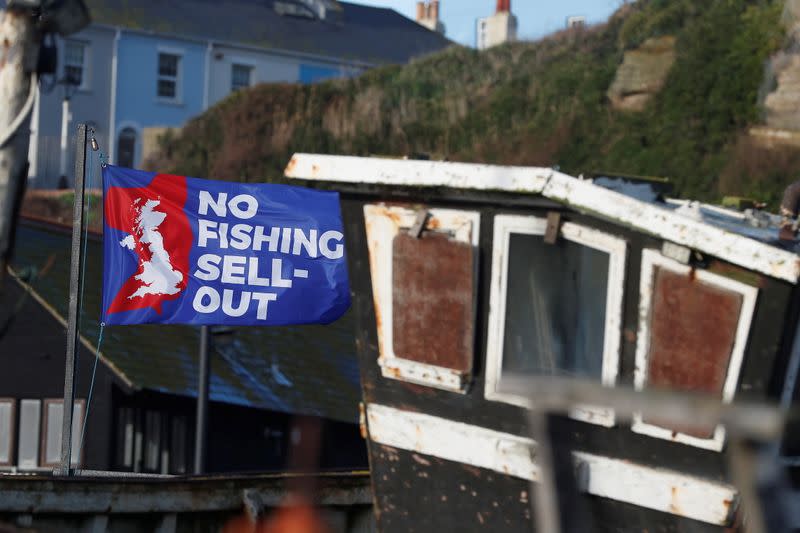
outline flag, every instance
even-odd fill
[[[338,193],[274,184],[242,184],[139,171],[108,165],[103,168],[104,224],[103,322],[108,325],[153,323],[207,325],[283,325],[333,322],[349,308],[350,300],[343,231]]]

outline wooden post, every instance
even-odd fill
[[[33,79],[31,74],[39,49],[39,36],[35,26],[35,19],[28,10],[8,8],[0,11],[0,74],[0,279],[5,272],[13,240],[16,216],[27,177],[27,165],[30,133],[29,114],[36,88],[31,86]]]
[[[72,442],[72,426],[75,391],[74,377],[76,369],[77,353],[79,341],[80,293],[82,289],[82,241],[84,237],[84,206],[86,155],[88,138],[86,124],[79,124],[77,129],[75,171],[75,187],[71,255],[69,303],[68,309],[67,342],[64,390],[63,417],[60,468],[55,471],[57,475],[69,476],[71,472]]]

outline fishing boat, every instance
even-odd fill
[[[552,383],[562,384],[570,406],[550,426],[565,442],[551,441],[551,455],[568,448],[580,501],[594,531],[723,531],[755,519],[756,508],[742,504],[752,493],[736,481],[729,457],[747,435],[771,438],[772,463],[791,476],[800,452],[795,432],[772,437],[774,415],[794,405],[800,351],[798,293],[800,266],[795,225],[798,195],[787,192],[783,216],[672,199],[652,183],[613,176],[574,177],[550,168],[498,166],[430,161],[296,154],[286,168],[286,176],[306,185],[340,191],[347,238],[363,398],[363,432],[367,435],[378,530],[382,532],[433,531],[529,531],[542,524],[532,503],[546,491],[536,490],[543,477],[545,450],[531,432],[531,414],[542,397],[554,398]],[[688,395],[677,418],[657,394],[670,398]],[[574,394],[570,382],[593,385],[594,396]],[[597,390],[643,398],[627,402],[597,394]],[[750,411],[734,411],[740,404],[757,405]],[[540,387],[520,388],[521,379]]]

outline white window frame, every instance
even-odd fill
[[[380,204],[369,204],[364,206],[364,211],[370,260],[373,295],[376,315],[380,317],[378,324],[379,364],[384,377],[465,394],[470,376],[453,369],[418,362],[398,357],[393,351],[393,279],[392,275],[393,255],[393,239],[399,233],[413,227],[416,217],[416,211],[402,207],[391,207]],[[430,209],[429,228],[431,219],[437,221],[436,231],[452,232],[452,238],[457,241],[468,243],[477,248],[479,240],[480,213],[473,211],[442,209]],[[477,305],[477,283],[473,300],[473,316]],[[476,257],[474,274],[477,282],[478,261]]]
[[[690,275],[692,268],[673,259],[668,258],[656,250],[648,249],[642,251],[640,287],[639,325],[634,376],[634,386],[636,390],[643,390],[647,384],[650,341],[650,318],[655,271],[657,267],[679,274]],[[722,403],[731,403],[735,395],[758,294],[757,288],[705,270],[695,269],[694,274],[697,280],[718,288],[738,293],[743,297],[734,343],[722,392]],[[641,413],[634,413],[632,431],[637,433],[714,451],[721,451],[725,441],[725,429],[721,425],[716,427],[711,438],[704,439],[645,422]]]
[[[230,65],[230,92],[253,86],[255,79],[256,66],[253,62],[232,57]],[[247,86],[236,89],[233,87],[234,75],[234,71],[235,67],[244,67],[249,69],[249,82]]]
[[[508,262],[511,233],[544,236],[547,226],[547,218],[533,216],[497,215],[494,219],[494,229],[488,339],[486,368],[485,397],[489,400],[530,408],[532,404],[528,398],[499,390],[502,377],[503,349],[505,327]],[[608,387],[614,387],[618,378],[622,330],[622,321],[627,243],[622,238],[584,226],[566,221],[561,227],[559,237],[563,239],[609,254],[609,263],[601,383]],[[610,427],[616,423],[613,409],[596,406],[581,406],[571,410],[570,417],[585,422]]]
[[[42,404],[41,400],[32,398],[24,398],[19,400],[18,426],[17,437],[17,468],[22,471],[36,470],[40,469],[40,459],[42,416]],[[27,446],[24,446],[22,441],[24,432],[23,424],[26,420],[23,419],[22,413],[23,409],[26,404],[36,406],[33,424],[35,430],[35,434],[31,442],[26,442]],[[35,460],[31,461],[22,459],[23,449],[28,450],[35,450]]]
[[[89,77],[90,73],[89,68],[88,54],[90,43],[86,41],[75,39],[64,39],[62,48],[64,61],[63,60],[61,69],[62,73],[62,79],[66,80],[67,70],[66,72],[67,66],[77,66],[75,65],[67,65],[67,56],[66,51],[68,44],[73,44],[80,45],[82,49],[81,78],[81,84],[76,86],[77,89],[81,91],[88,91],[90,87]]]
[[[60,465],[60,440],[62,435],[64,411],[63,407],[64,403],[64,399],[46,399],[41,402],[40,423],[40,437],[39,466],[45,468],[53,468]],[[79,399],[75,399],[73,404],[71,466],[78,467],[82,462],[80,456],[83,452],[80,441],[85,413],[85,400]],[[49,415],[49,407],[52,405],[60,405],[62,410],[60,423],[55,427],[56,437],[59,442],[59,453],[56,461],[47,461],[47,445],[49,425],[48,423]]]
[[[10,417],[7,439],[8,437],[8,460],[4,461],[0,460],[0,468],[9,468],[14,466],[16,443],[17,436],[16,433],[16,422],[17,416],[16,412],[17,406],[17,401],[13,398],[4,398],[0,398],[0,404],[9,406]]]
[[[155,92],[157,101],[162,103],[173,104],[182,104],[183,100],[183,67],[185,52],[184,50],[175,48],[158,46],[156,57],[156,83]],[[175,78],[160,74],[160,57],[162,54],[175,56],[178,58]],[[158,84],[161,79],[175,82],[175,97],[160,96],[158,92]]]

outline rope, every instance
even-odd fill
[[[19,128],[28,116],[32,108],[35,98],[38,81],[37,75],[35,73],[31,75],[30,84],[30,90],[26,101],[23,107],[11,123],[6,131],[0,135],[0,148],[3,148],[6,144],[17,132]]]
[[[83,421],[81,436],[79,443],[77,457],[81,457],[87,424],[89,416],[97,368],[99,360],[99,356],[103,339],[103,335],[105,324],[101,322],[96,350],[89,391],[86,403],[86,410]]]

